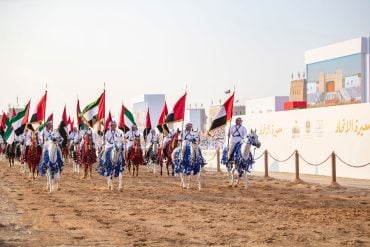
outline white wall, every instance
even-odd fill
[[[306,160],[312,163],[319,163],[324,160],[334,151],[345,161],[351,164],[359,166],[370,162],[370,103],[305,109],[254,115],[243,117],[244,121],[243,123],[248,129],[252,128],[256,128],[258,132],[259,138],[262,143],[262,147],[254,153],[256,158],[266,149],[276,158],[281,160],[287,158],[294,150],[298,150]],[[352,168],[345,165],[337,159],[337,176],[364,179],[370,179],[370,165],[363,168]],[[323,175],[331,176],[331,159],[323,165],[318,167],[311,167],[301,160],[300,163],[300,173]],[[290,172],[295,172],[294,157],[287,162],[281,163],[275,162],[269,157],[269,166],[271,171]],[[257,171],[264,171],[264,159],[257,160],[253,168]],[[293,134],[293,128],[299,129],[299,134]],[[307,122],[309,122],[310,128],[306,127]]]

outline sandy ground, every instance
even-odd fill
[[[60,190],[50,194],[46,190],[46,178],[42,177],[33,181],[24,173],[20,173],[20,166],[10,167],[4,162],[0,162],[0,246],[212,246],[370,246],[370,190],[363,188],[348,188],[333,189],[317,184],[295,184],[281,180],[264,180],[260,177],[250,176],[250,187],[245,191],[242,185],[234,189],[227,186],[225,174],[208,171],[202,173],[204,187],[202,191],[197,191],[195,182],[189,190],[179,188],[179,178],[149,173],[143,166],[137,179],[124,176],[124,192],[108,191],[105,179],[96,175],[92,179],[82,180],[80,174],[72,174],[71,165],[67,165],[63,172]]]

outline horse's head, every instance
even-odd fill
[[[261,142],[259,141],[256,129],[254,130],[251,129],[250,133],[247,137],[247,143],[258,148],[260,148],[261,144]]]
[[[171,146],[172,150],[176,148],[178,145],[179,140],[179,136],[181,132],[177,131],[176,131],[172,137],[171,142]]]

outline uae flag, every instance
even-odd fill
[[[83,119],[88,126],[93,128],[101,126],[98,124],[103,120],[105,119],[105,90],[104,90],[100,97],[85,107],[81,114]]]
[[[123,131],[126,132],[130,130],[132,126],[132,125],[136,125],[133,115],[124,105],[122,105],[119,122],[118,127],[119,128]]]
[[[68,130],[69,128],[69,134],[72,130],[73,132],[74,124],[74,120],[71,121],[70,117],[69,120],[69,126]]]
[[[9,144],[13,143],[15,136],[19,136],[19,135],[23,134],[26,124],[27,126],[29,115],[30,101],[29,101],[25,108],[21,111],[16,114],[11,120],[6,123],[7,127],[7,129],[4,134],[4,140]]]
[[[167,106],[165,101],[164,108],[163,106],[162,112],[158,120],[157,127],[160,132],[160,133],[164,133],[166,136],[169,132],[169,130],[167,124],[165,124],[165,120],[168,113],[168,111]]]
[[[184,120],[185,109],[186,97],[187,94],[185,93],[175,104],[172,111],[168,114],[165,120],[165,123],[170,123],[182,121]]]
[[[231,120],[233,115],[234,92],[225,102],[221,107],[218,113],[215,118],[212,122],[211,126],[208,132],[208,135],[212,135],[209,133],[216,129],[224,126],[227,122]]]
[[[67,143],[68,137],[68,121],[66,111],[66,105],[63,110],[62,119],[59,125],[58,130],[59,133],[63,138],[62,146],[65,147]]]
[[[83,130],[84,128],[83,120],[82,120],[80,107],[79,100],[77,100],[77,105],[76,109],[77,117],[77,126],[79,130]]]
[[[46,124],[50,122],[52,123],[53,121],[53,113],[51,113],[48,117],[46,121],[38,128],[38,131],[41,132],[44,128]],[[30,129],[33,130],[34,132],[34,129]],[[29,126],[32,127],[32,126],[33,125]]]
[[[8,118],[7,117],[6,113],[3,112],[0,124],[0,134],[2,138],[3,138],[7,127],[6,122]]]
[[[145,137],[146,139],[146,137],[149,133],[151,129],[151,123],[149,109],[148,107],[146,118],[146,123],[145,128],[143,132],[144,139]]]
[[[38,129],[41,125],[45,119],[46,103],[47,97],[47,93],[46,91],[43,97],[42,97],[37,106],[34,112],[31,117],[30,122],[31,123],[34,130]]]
[[[105,122],[104,129],[104,134],[109,128],[110,123],[112,120],[111,113],[109,110],[108,116]]]

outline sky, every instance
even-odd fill
[[[144,93],[165,93],[169,108],[188,88],[187,104],[208,106],[226,100],[225,90],[236,88],[235,98],[241,103],[248,99],[289,94],[291,74],[304,71],[304,51],[363,36],[370,37],[370,0],[312,0],[308,1],[290,0],[262,0],[258,1],[220,0],[177,0],[95,1],[65,0],[61,1],[15,0],[0,0],[0,110],[5,110],[10,106],[24,106],[31,98],[31,113],[47,87],[48,91],[47,114],[54,112],[54,119],[60,119],[65,104],[70,115],[75,116],[76,99],[79,98],[82,108],[98,97],[105,86],[106,92],[106,110],[111,109],[116,119],[122,102],[131,109],[132,98]]]

